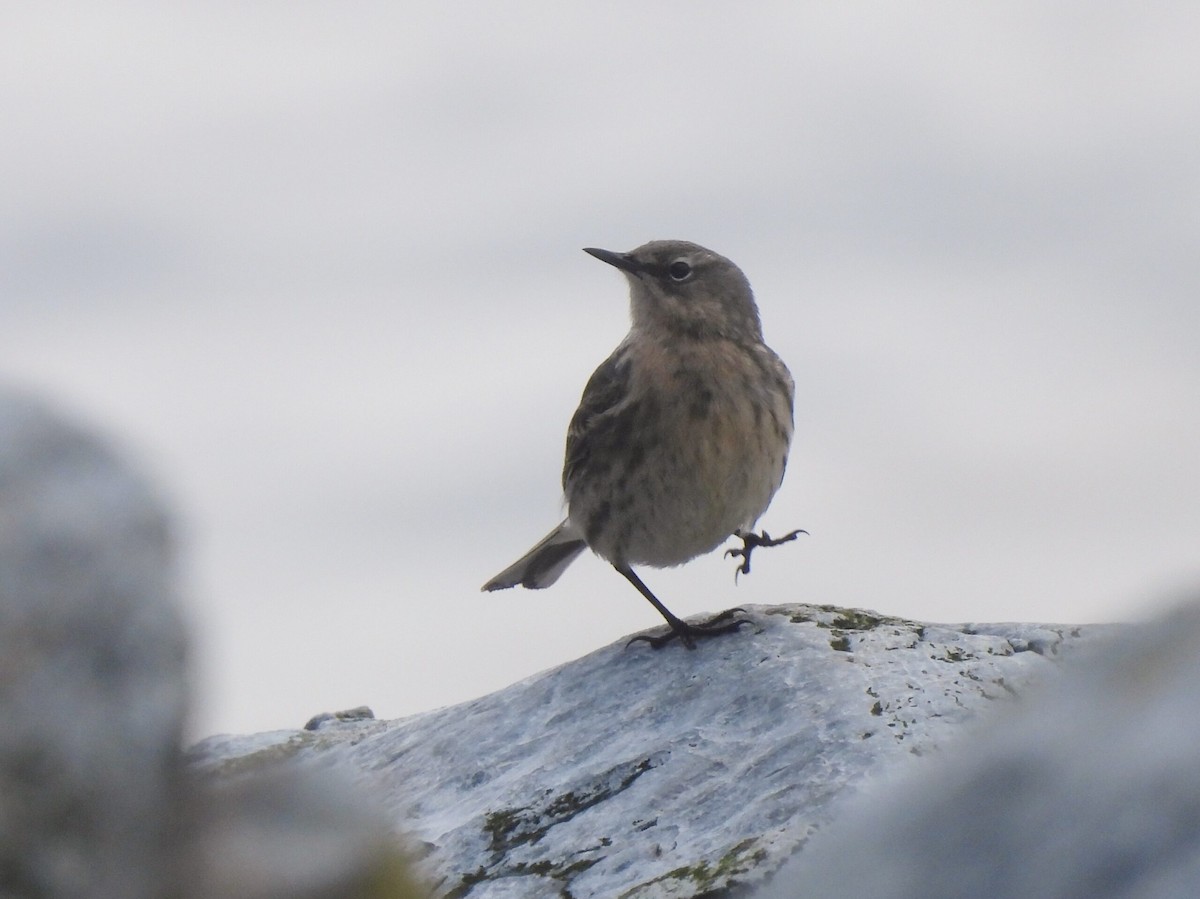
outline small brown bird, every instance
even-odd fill
[[[568,517],[526,554],[483,586],[487,592],[519,585],[537,590],[551,585],[586,547],[609,562],[664,616],[672,631],[661,637],[639,637],[658,649],[677,636],[691,649],[695,639],[734,631],[745,622],[734,608],[700,624],[688,624],[666,609],[630,566],[674,567],[711,551],[732,535],[743,539],[743,547],[726,552],[743,560],[737,571],[749,574],[751,550],[794,540],[799,530],[778,539],[752,532],[783,480],[793,428],[794,383],[786,366],[764,342],[758,312],[748,280],[733,262],[696,244],[682,241],[653,241],[625,254],[590,247],[584,251],[620,269],[629,280],[632,324],[627,337],[589,379],[567,432],[563,481]]]

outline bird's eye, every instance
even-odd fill
[[[668,271],[671,278],[678,282],[683,281],[690,277],[692,270],[689,264],[683,260],[677,260],[670,265]]]

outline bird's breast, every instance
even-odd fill
[[[731,342],[705,341],[680,348],[649,344],[630,353],[630,380],[619,441],[607,449],[610,464],[582,474],[567,490],[571,517],[581,526],[593,550],[611,561],[658,566],[674,566],[715,548],[735,530],[750,527],[765,510],[782,479],[792,432],[790,379],[757,356],[755,350]]]

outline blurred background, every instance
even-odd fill
[[[626,250],[653,238],[692,239],[737,261],[755,286],[767,337],[797,379],[796,434],[787,481],[761,524],[774,533],[802,526],[812,535],[760,555],[741,583],[719,553],[644,579],[681,616],[750,603],[835,602],[923,620],[1085,622],[1142,617],[1200,579],[1200,5],[692,3],[184,3],[10,5],[0,32],[0,379],[42,393],[108,431],[148,467],[178,511],[184,595],[195,630],[196,735],[300,726],[313,713],[367,703],[388,718],[472,698],[661,622],[656,612],[604,563],[584,557],[550,590],[480,594],[479,587],[559,521],[563,436],[585,380],[627,330],[627,291],[621,275],[579,251],[584,245]]]

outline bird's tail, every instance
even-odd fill
[[[489,581],[481,589],[485,591],[492,591],[520,585],[533,590],[547,587],[554,583],[573,560],[586,548],[586,543],[569,519],[561,523],[521,558]]]

